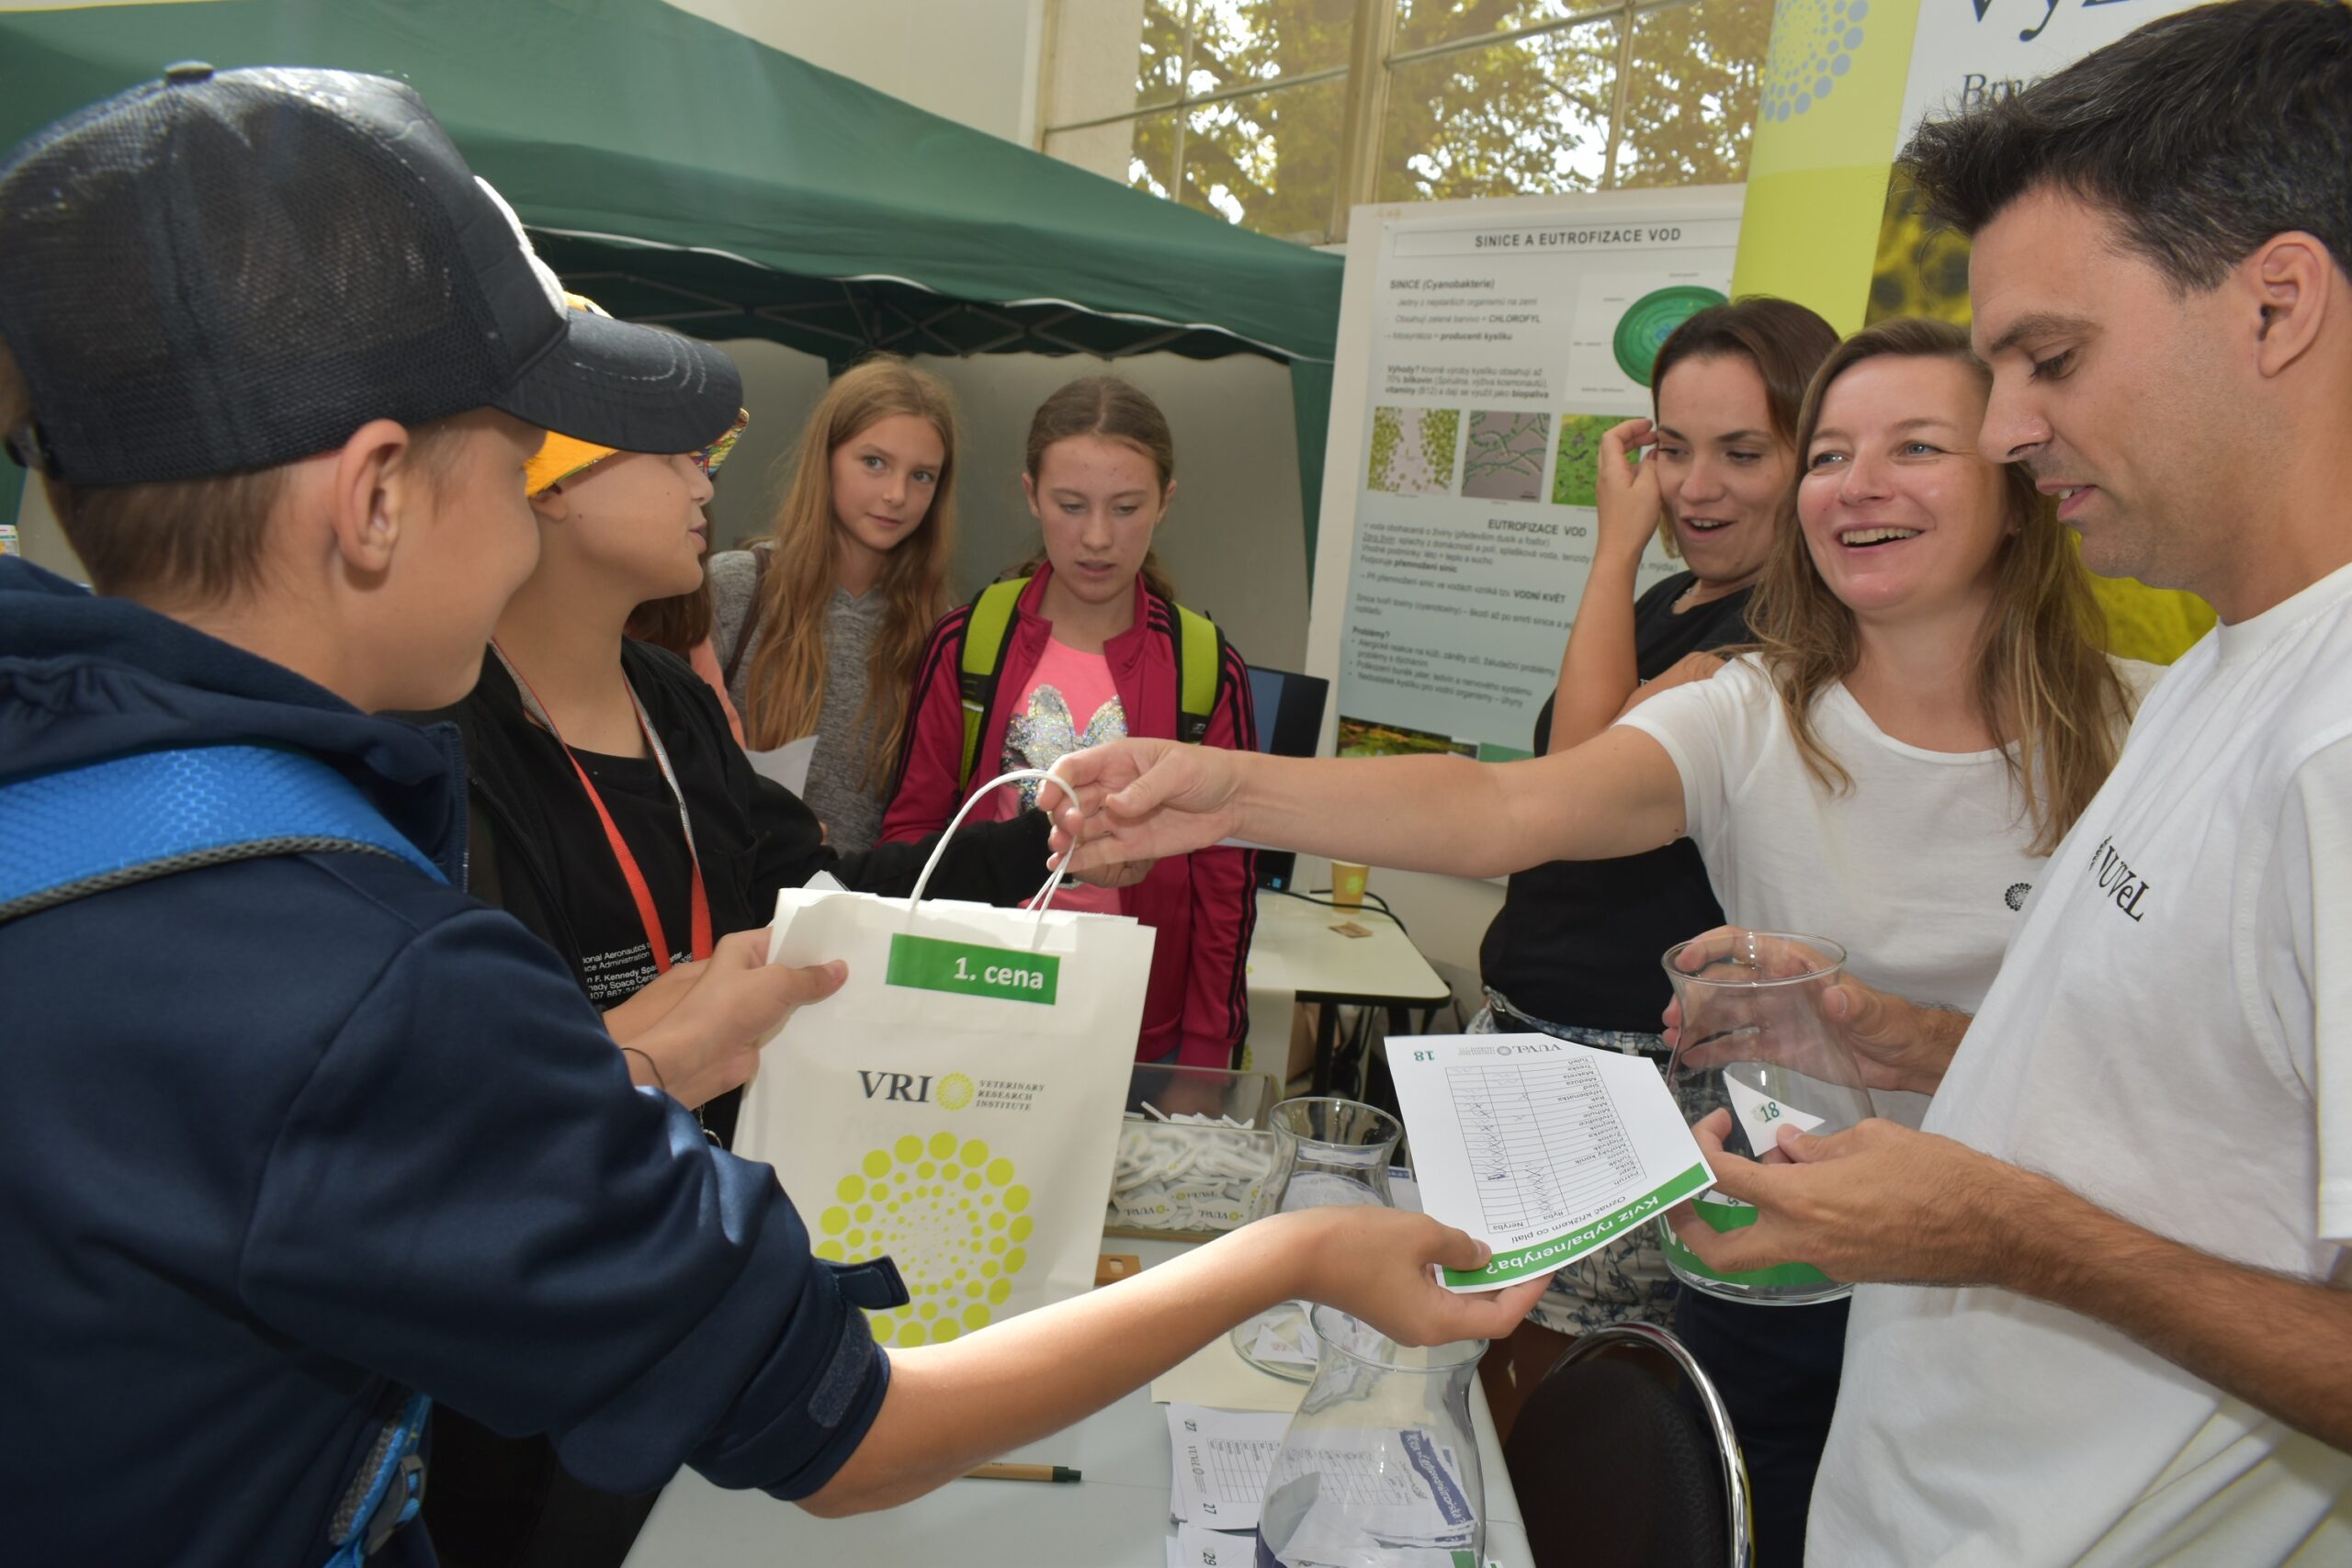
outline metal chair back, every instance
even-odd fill
[[[1752,1568],[1753,1529],[1747,1479],[1730,1417],[1711,1380],[1686,1347],[1669,1332],[1629,1322],[1582,1334],[1544,1375],[1518,1415],[1504,1451],[1539,1568],[1570,1564],[1584,1568]]]

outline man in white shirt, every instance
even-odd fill
[[[2098,570],[2199,592],[2223,623],[2149,694],[2114,774],[2057,852],[1974,1022],[1851,985],[1834,1002],[1859,1046],[1934,1100],[1922,1133],[1876,1121],[1830,1138],[1782,1134],[1784,1163],[1752,1165],[1719,1151],[1720,1126],[1701,1125],[1721,1188],[1764,1211],[1753,1228],[1719,1235],[1682,1213],[1681,1234],[1712,1265],[1738,1269],[1796,1258],[1866,1285],[1857,1292],[1837,1420],[1814,1497],[1808,1559],[1821,1563],[2344,1562],[2352,1557],[2352,10],[2336,0],[2240,0],[2170,17],[1995,106],[1921,130],[1904,159],[1931,209],[1973,237],[1973,334],[1996,378],[1981,447],[2031,467]]]

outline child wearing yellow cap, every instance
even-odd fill
[[[537,568],[505,604],[471,695],[432,717],[455,721],[466,741],[470,891],[517,917],[561,953],[589,999],[630,1039],[629,1014],[669,1005],[661,976],[708,955],[718,938],[766,923],[776,892],[827,871],[851,888],[905,895],[936,840],[842,855],[827,845],[819,821],[797,795],[754,772],[730,731],[717,694],[684,659],[624,634],[638,606],[701,587],[712,479],[749,417],[741,415],[718,440],[689,453],[635,453],[552,434],[525,470],[540,546]],[[445,1411],[436,1422],[436,1470],[426,1515],[445,1557],[453,1562],[536,1561],[519,1548],[536,1540],[568,1564],[619,1563],[653,1499],[596,1493],[565,1474],[542,1439],[510,1440]],[[931,887],[941,897],[1013,904],[1034,893],[1046,867],[1046,818],[1033,811],[1023,819],[959,831]],[[749,1060],[739,1074],[690,1077],[658,1047],[630,1054],[632,1068],[695,1111],[708,1135],[723,1145],[731,1136]],[[590,299],[571,295],[571,310],[603,315]]]

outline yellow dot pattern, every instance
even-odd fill
[[[894,1258],[912,1298],[907,1306],[868,1314],[876,1340],[888,1347],[943,1343],[987,1325],[1010,1299],[1012,1279],[1028,1262],[1024,1244],[1034,1232],[1029,1189],[1017,1183],[1014,1161],[992,1154],[986,1142],[940,1131],[926,1138],[909,1134],[866,1153],[832,1190],[835,1201],[817,1214],[814,1255],[832,1262],[855,1261],[887,1253]]]

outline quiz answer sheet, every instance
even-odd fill
[[[1646,1058],[1538,1035],[1397,1036],[1388,1042],[1388,1060],[1407,1127],[1425,1212],[1488,1243],[1495,1256],[1477,1271],[1444,1270],[1444,1283],[1457,1292],[1487,1291],[1554,1270],[1605,1245],[1713,1185],[1711,1173],[1657,1066]]]

